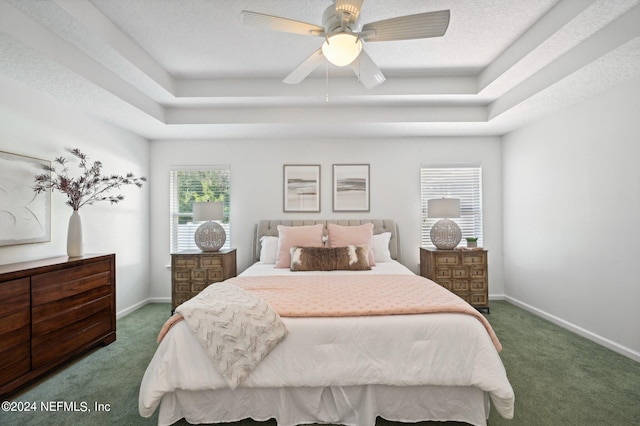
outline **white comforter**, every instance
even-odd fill
[[[316,318],[282,318],[288,332],[287,338],[271,351],[237,389],[293,388],[297,387],[316,388],[339,387],[344,390],[351,386],[390,385],[394,387],[425,386],[472,387],[487,393],[501,416],[508,418],[513,416],[514,394],[499,356],[487,332],[478,320],[468,315],[443,313],[437,314],[366,317]],[[224,389],[229,387],[183,320],[175,325],[160,344],[143,378],[139,398],[140,415],[147,417],[153,413],[166,395],[171,406],[161,415],[160,424],[171,424],[185,414],[172,406],[177,403],[173,392]],[[255,272],[250,267],[249,276]],[[397,267],[390,267],[397,274]]]

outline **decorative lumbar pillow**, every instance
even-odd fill
[[[337,247],[343,247],[349,245],[366,245],[370,247],[373,245],[373,229],[374,225],[371,223],[367,223],[362,225],[350,226],[346,226],[329,223],[327,224],[328,242],[328,246],[332,248]],[[369,266],[375,266],[375,259],[372,251],[370,249],[369,254]]]
[[[291,247],[291,265],[290,269],[293,271],[322,271],[345,270],[370,270],[371,268],[368,261],[369,247],[365,245],[349,245],[349,246],[333,248],[309,247]]]
[[[275,264],[275,268],[289,268],[291,259],[290,256],[290,248],[294,246],[305,247],[323,247],[323,236],[324,224],[315,224],[317,225],[297,226],[288,226],[278,225],[277,227],[279,234],[277,256]]]

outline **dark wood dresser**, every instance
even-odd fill
[[[20,387],[74,357],[81,354],[98,345],[107,345],[116,340],[115,290],[115,254],[89,255],[75,258],[58,257],[4,265],[0,265],[0,361],[0,401]]]
[[[483,249],[471,250],[441,250],[425,248],[420,248],[420,274],[441,285],[465,300],[477,309],[489,311],[488,286],[488,264],[487,251]]]
[[[220,282],[232,277],[236,277],[236,249],[230,249],[214,252],[203,252],[199,250],[187,250],[171,254],[172,300],[171,312],[173,313],[176,307],[193,297],[209,285],[213,283]]]

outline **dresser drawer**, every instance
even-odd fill
[[[4,316],[17,311],[26,310],[30,308],[30,278],[23,278],[0,283],[0,319]]]
[[[26,340],[6,351],[0,351],[0,359],[2,359],[2,363],[0,366],[0,384],[8,383],[16,379],[29,372],[31,365],[30,348],[28,328],[26,330],[26,337],[21,340]]]
[[[31,288],[32,306],[36,306],[75,296],[85,292],[88,292],[100,287],[109,287],[112,285],[111,278],[111,263],[108,261],[102,261],[88,264],[65,270],[58,271],[35,275],[31,279]]]
[[[66,357],[72,353],[79,347],[87,345],[104,337],[111,329],[111,322],[110,305],[103,304],[104,309],[94,312],[88,316],[80,318],[67,317],[63,319],[68,325],[48,330],[47,326],[43,324],[34,324],[39,331],[32,333],[32,368],[36,369],[50,363]]]
[[[30,325],[31,321],[30,308],[30,278],[22,278],[0,283],[0,385],[10,382],[29,372],[31,364],[30,349]]]

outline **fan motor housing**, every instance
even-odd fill
[[[326,33],[341,32],[341,23],[340,14],[346,13],[350,15],[350,19],[349,24],[356,24],[352,21],[355,17],[346,11],[336,11],[335,5],[331,5],[333,6],[328,7],[323,14],[323,18],[322,22]],[[348,26],[349,31],[353,30]]]

